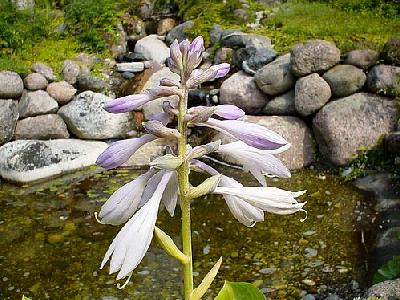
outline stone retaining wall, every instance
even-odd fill
[[[294,45],[289,53],[280,56],[274,51],[269,38],[245,33],[235,30],[224,30],[214,25],[212,42],[221,45],[213,58],[205,52],[201,67],[205,68],[212,63],[231,62],[234,66],[230,76],[222,82],[207,83],[201,89],[190,91],[190,106],[198,105],[233,104],[239,106],[248,114],[255,115],[248,120],[270,127],[285,137],[292,145],[292,149],[280,158],[292,169],[298,169],[311,164],[315,159],[317,146],[322,160],[335,165],[344,165],[352,161],[360,148],[372,147],[384,134],[388,151],[399,154],[399,115],[394,98],[400,95],[400,66],[387,64],[400,61],[391,56],[395,51],[381,53],[368,49],[355,50],[344,54],[331,42],[322,40],[312,40]],[[9,150],[28,151],[31,140],[42,140],[44,145],[48,146],[45,141],[61,139],[102,140],[106,141],[139,136],[136,123],[161,109],[164,99],[147,104],[143,109],[143,116],[134,118],[132,114],[109,114],[102,108],[109,97],[102,93],[106,82],[90,74],[94,58],[81,54],[74,60],[66,60],[61,71],[63,81],[56,81],[51,68],[41,63],[33,64],[31,73],[22,77],[14,72],[0,71],[0,147],[0,155],[9,155],[0,167],[0,176],[12,180],[19,181],[6,173],[13,170],[12,158],[21,154]],[[175,76],[164,65],[169,53],[168,44],[176,38],[180,41],[186,37],[184,30],[191,24],[185,23],[162,32],[167,36],[150,35],[139,39],[134,47],[134,51],[119,55],[116,62],[112,62],[114,76],[124,81],[123,86],[136,85],[140,79],[142,90],[157,85],[161,77]],[[202,131],[200,141],[215,139],[215,133]],[[94,164],[94,157],[86,165]],[[389,40],[388,45],[399,45]],[[162,150],[162,145],[157,144],[159,148],[156,152]],[[96,143],[102,149],[103,144]],[[45,155],[38,151],[37,155]],[[149,157],[140,160],[147,161]]]

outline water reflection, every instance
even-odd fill
[[[18,188],[4,183],[0,184],[0,299],[19,299],[23,294],[38,299],[180,299],[180,265],[169,257],[154,242],[125,290],[116,290],[115,275],[108,275],[106,270],[98,270],[101,259],[119,228],[98,224],[92,215],[114,190],[135,176],[135,172],[125,170],[96,175],[68,185],[62,180],[52,181],[51,185]],[[290,179],[271,180],[269,184],[292,190],[308,189],[308,194],[302,199],[307,201],[308,220],[302,224],[299,220],[304,216],[300,213],[293,216],[278,216],[267,214],[265,222],[257,224],[256,228],[247,228],[237,222],[231,215],[222,198],[212,196],[196,201],[193,206],[193,237],[195,280],[196,284],[222,255],[224,264],[212,289],[218,290],[225,280],[256,282],[265,294],[272,299],[297,299],[302,291],[313,292],[324,289],[335,289],[340,294],[340,285],[354,279],[361,283],[364,278],[364,249],[360,242],[360,228],[367,232],[370,220],[363,196],[352,187],[345,185],[333,176],[310,170],[297,173]],[[164,210],[156,223],[179,244],[180,219],[178,211],[173,219]],[[245,184],[256,185],[251,177],[225,169]],[[211,299],[216,294],[210,293],[207,297]]]

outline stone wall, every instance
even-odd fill
[[[352,161],[360,148],[372,147],[384,134],[389,151],[399,154],[399,115],[394,98],[400,95],[400,67],[393,47],[399,47],[396,39],[388,42],[383,53],[367,49],[356,50],[343,54],[332,42],[321,40],[310,40],[293,46],[290,53],[279,55],[275,52],[268,37],[243,33],[236,30],[224,30],[215,25],[211,34],[212,43],[222,45],[212,57],[209,50],[205,52],[201,68],[206,68],[213,63],[230,62],[233,66],[230,77],[218,82],[207,83],[201,88],[190,92],[189,105],[233,104],[239,106],[248,114],[247,121],[267,126],[284,136],[292,145],[291,149],[279,157],[293,170],[310,165],[316,159],[317,147],[322,160],[335,165],[344,165]],[[61,71],[62,81],[56,81],[53,70],[43,63],[37,63],[32,66],[32,73],[24,76],[8,71],[0,71],[0,156],[7,154],[0,162],[0,176],[10,180],[21,181],[11,174],[17,166],[15,157],[34,157],[29,151],[35,150],[35,155],[43,158],[31,164],[31,169],[42,168],[52,164],[52,160],[41,156],[50,155],[55,163],[61,157],[63,162],[76,159],[70,150],[62,151],[63,140],[70,139],[77,143],[83,140],[94,140],[109,141],[137,136],[137,123],[162,109],[163,99],[144,105],[142,118],[131,114],[109,114],[102,108],[109,97],[104,94],[105,80],[92,76],[89,69],[93,63],[93,57],[80,55],[74,60],[65,60]],[[120,55],[109,64],[115,68],[109,74],[123,81],[120,90],[128,90],[125,86],[134,86],[139,91],[159,84],[160,78],[176,76],[165,67],[165,61],[169,54],[168,46],[175,38],[179,40],[186,38],[185,30],[192,25],[189,21],[172,28],[172,23],[161,19],[157,30],[166,36],[154,34],[138,38],[131,51]],[[218,134],[202,130],[199,135],[202,141],[216,139]],[[94,164],[96,156],[91,155],[80,167]],[[161,151],[162,145],[158,142],[156,150],[144,151],[153,154]],[[105,142],[96,142],[97,150],[105,147]],[[146,164],[150,157],[142,157],[140,165]],[[177,99],[168,99],[173,103]]]

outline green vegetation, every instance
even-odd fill
[[[269,8],[256,3],[256,1],[249,1],[250,5],[248,20],[245,22],[234,15],[234,10],[241,7],[239,1],[228,1],[227,5],[220,1],[198,0],[177,0],[181,15],[186,19],[192,19],[195,23],[195,29],[190,32],[193,36],[201,34],[207,37],[212,25],[216,23],[221,25],[225,28],[237,28],[247,32],[251,32],[269,36],[275,45],[275,49],[282,52],[288,50],[294,44],[304,40],[318,38],[332,40],[344,51],[357,48],[366,47],[379,50],[387,40],[400,32],[400,13],[396,4],[392,1],[355,0],[325,1],[290,0],[278,8]],[[255,11],[264,11],[264,17],[259,28],[253,30],[246,25],[255,21]],[[210,9],[203,10],[204,6]]]
[[[382,282],[386,280],[393,280],[399,278],[400,278],[400,256],[394,256],[393,258],[380,268],[379,267],[378,271],[374,274],[373,281],[374,284]]]

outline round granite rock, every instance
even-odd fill
[[[367,77],[364,72],[360,69],[352,65],[337,65],[331,69],[324,74],[323,77],[330,87],[332,92],[332,95],[336,97],[341,97],[348,96],[358,91],[363,87]]]
[[[21,78],[17,73],[9,71],[1,71],[0,74],[0,98],[17,98],[21,96],[23,92],[24,86],[23,82]]]

